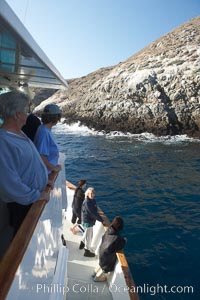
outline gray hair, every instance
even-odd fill
[[[91,194],[95,194],[95,191],[93,187],[90,187],[86,190],[85,194],[85,198],[86,200],[89,196],[90,199],[91,195]]]
[[[25,107],[29,105],[29,97],[23,93],[18,91],[12,91],[0,95],[0,115],[1,117],[4,121],[10,118],[10,117],[14,117],[16,116],[16,112],[23,112],[25,111]]]

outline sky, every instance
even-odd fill
[[[195,17],[200,15],[200,0],[6,0],[40,47],[59,71],[65,79],[74,78],[84,76],[103,67],[112,66],[126,60],[149,44],[178,26]]]

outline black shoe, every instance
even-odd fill
[[[84,256],[87,257],[95,257],[95,253],[90,252],[89,250],[85,249],[85,251]]]
[[[79,247],[80,251],[81,250],[84,248],[85,244],[81,241]]]
[[[64,239],[64,235],[62,233],[61,238],[63,246],[66,246],[66,240]]]

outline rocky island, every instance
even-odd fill
[[[134,133],[148,132],[159,136],[164,135],[186,134],[189,136],[200,137],[200,15],[171,31],[123,62],[113,66],[102,68],[85,76],[68,80],[69,89],[63,90],[48,92],[48,100],[44,92],[39,102],[45,99],[38,107],[38,109],[50,102],[57,103],[62,109],[63,115],[68,123],[79,121],[90,128],[107,131],[118,131]],[[39,94],[41,97],[41,91],[37,91],[35,98],[37,100]]]

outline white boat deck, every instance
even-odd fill
[[[67,300],[77,300],[75,299],[88,300],[99,299],[109,300],[113,299],[108,286],[107,282],[94,282],[91,276],[96,266],[98,266],[98,257],[96,256],[91,258],[89,257],[84,257],[84,249],[79,251],[79,246],[81,239],[82,233],[74,234],[70,231],[71,223],[71,214],[72,216],[71,207],[71,203],[69,203],[72,197],[69,197],[70,192],[69,189],[67,193],[68,199],[68,208],[66,214],[66,218],[64,219],[63,234],[66,241],[66,246],[68,250],[67,268],[66,297]],[[71,193],[73,194],[73,190]]]

